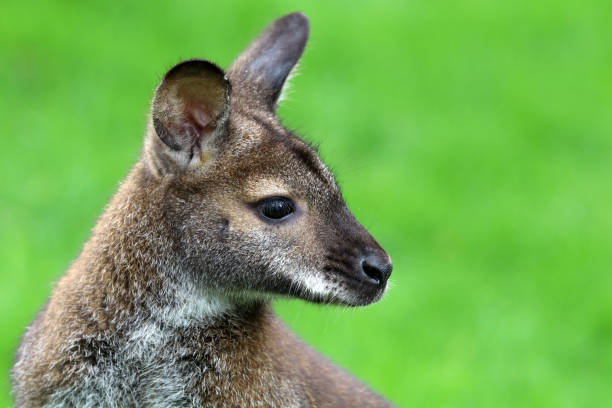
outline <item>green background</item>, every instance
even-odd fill
[[[287,12],[301,10],[311,18],[311,39],[288,98],[279,110],[285,123],[319,145],[323,159],[335,170],[351,209],[394,258],[392,289],[380,303],[359,310],[315,306],[299,301],[280,301],[276,308],[295,332],[401,407],[603,407],[612,404],[612,5],[611,1],[354,1],[289,2],[285,1],[61,2],[4,0],[0,6],[0,254],[0,406],[10,405],[8,371],[21,332],[44,302],[56,280],[78,252],[101,210],[139,154],[151,93],[166,69],[183,58],[207,57],[225,67],[267,23]]]

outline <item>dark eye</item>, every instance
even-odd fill
[[[279,220],[284,218],[294,212],[295,206],[293,202],[289,199],[284,197],[270,197],[260,201],[258,204],[258,208],[261,214],[265,217],[269,219],[275,220]]]

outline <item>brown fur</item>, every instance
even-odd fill
[[[301,54],[309,30],[305,17],[295,12],[274,23],[234,64],[225,79],[223,72],[211,63],[194,60],[171,69],[156,92],[142,156],[104,212],[78,258],[59,281],[49,301],[25,333],[13,371],[14,394],[17,407],[64,406],[348,407],[353,406],[383,407],[389,404],[298,340],[276,317],[268,301],[278,295],[298,297],[311,301],[358,305],[368,304],[383,296],[385,281],[375,288],[360,282],[364,256],[376,256],[390,266],[388,256],[348,211],[332,176],[311,147],[283,127],[274,114],[275,104],[287,75]],[[285,223],[264,222],[253,205],[268,196],[288,196],[296,203],[296,213]],[[284,71],[267,74],[284,59],[291,62]],[[303,278],[316,276],[318,287],[310,290]],[[262,62],[257,56],[283,45]],[[286,37],[297,29],[301,36]]]

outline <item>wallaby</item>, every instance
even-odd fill
[[[226,73],[210,61],[186,60],[168,71],[155,91],[142,154],[99,219],[81,253],[58,282],[49,300],[25,333],[11,374],[16,407],[389,407],[389,403],[304,344],[288,330],[272,311],[270,301],[277,297],[295,297],[313,302],[357,306],[373,303],[383,296],[392,267],[389,256],[348,210],[333,176],[312,147],[281,125],[274,112],[285,82],[304,50],[309,32],[308,19],[301,13],[291,13],[274,22],[234,62]]]

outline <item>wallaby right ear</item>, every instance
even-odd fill
[[[189,60],[178,64],[168,71],[156,91],[153,99],[151,116],[154,134],[149,134],[146,147],[147,156],[157,174],[182,171],[191,165],[196,164],[211,154],[214,149],[214,142],[225,129],[228,113],[230,85],[223,71],[213,63],[202,60]]]

